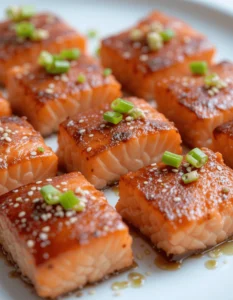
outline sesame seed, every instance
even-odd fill
[[[39,237],[40,237],[41,240],[47,240],[48,239],[48,235],[45,233],[40,233]]]
[[[50,83],[48,86],[49,88],[54,89],[55,86],[54,83]]]
[[[31,196],[35,193],[32,191],[30,191],[27,193],[29,197],[30,196]]]
[[[38,184],[42,183],[42,181],[37,181],[36,184]]]
[[[47,182],[51,182],[52,180],[53,179],[50,178],[46,179]]]
[[[105,126],[105,124],[101,124],[100,127],[100,128],[104,128]]]
[[[0,163],[4,161],[2,160],[4,159],[0,158]]]
[[[46,93],[51,94],[55,91],[54,90],[49,88],[48,87],[45,91]]]
[[[11,142],[13,140],[9,137],[5,137],[5,139],[7,142]]]
[[[130,116],[128,116],[124,119],[127,121],[132,121],[134,119]]]
[[[14,205],[15,209],[17,207],[19,207],[19,203],[15,203]]]
[[[181,201],[181,198],[180,197],[176,197],[175,196],[174,201],[177,202]]]
[[[22,218],[23,217],[27,214],[23,211],[21,211],[18,215],[18,217]]]
[[[67,185],[67,182],[61,182],[61,185]]]
[[[92,150],[92,147],[88,147],[86,151],[89,152]]]
[[[172,169],[172,172],[177,173],[178,173],[178,169]]]
[[[85,121],[82,119],[78,121],[80,122],[78,123],[83,123]]]
[[[217,169],[220,171],[223,169],[219,166],[217,166]]]
[[[93,134],[89,134],[89,137],[93,137],[95,135]]]
[[[139,61],[147,61],[149,57],[147,56],[149,55],[143,54],[142,54],[139,59],[141,60]]]
[[[35,243],[33,240],[28,240],[27,242],[27,246],[30,248],[34,247]]]
[[[144,181],[144,184],[148,184],[148,181]]]
[[[42,231],[45,232],[49,232],[50,231],[50,227],[48,226],[46,226],[42,228]]]
[[[80,129],[82,130],[79,130],[80,135],[81,134],[85,132],[87,130],[83,129]]]
[[[37,154],[37,152],[36,151],[32,151],[30,154],[33,156],[36,156]]]
[[[156,166],[158,164],[156,163],[152,163],[151,166]]]

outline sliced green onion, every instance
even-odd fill
[[[35,41],[39,41],[47,39],[49,36],[49,32],[47,30],[43,29],[38,29],[34,30],[33,34],[32,32],[31,40]]]
[[[184,174],[182,177],[183,182],[186,184],[191,183],[198,180],[199,176],[198,172],[196,170],[194,171],[193,171],[189,173]]]
[[[134,106],[135,105],[131,102],[120,98],[115,99],[111,104],[111,107],[113,111],[121,113],[126,113],[130,111]]]
[[[181,165],[183,158],[183,156],[167,151],[165,151],[162,157],[162,162],[167,165],[177,168]]]
[[[155,51],[156,51],[163,47],[163,40],[160,34],[156,32],[149,32],[147,35],[147,42],[150,49],[150,50]]]
[[[136,107],[134,108],[132,108],[128,113],[128,115],[132,117],[134,119],[145,119],[145,115],[143,111],[140,109]]]
[[[205,85],[209,87],[212,87],[217,86],[220,80],[220,76],[219,78],[218,74],[214,73],[207,75],[204,80],[205,81]]]
[[[136,28],[134,29],[130,32],[130,38],[131,40],[137,42],[135,41],[139,41],[143,38],[144,34],[142,30]]]
[[[80,83],[85,83],[86,82],[86,78],[85,74],[80,73],[77,77],[77,82]]]
[[[32,17],[36,12],[34,7],[30,5],[26,5],[21,7],[19,6],[11,6],[6,9],[6,11],[7,17],[13,21],[17,21],[18,22]]]
[[[208,156],[202,151],[198,148],[193,148],[186,156],[186,161],[189,163],[193,166],[197,168],[201,168],[208,160]]]
[[[66,49],[61,51],[59,55],[60,59],[63,60],[63,59],[66,60],[66,59],[69,60],[75,60],[80,57],[81,52],[80,51],[78,48],[74,48],[72,49]]]
[[[87,34],[89,38],[95,38],[99,35],[98,34],[97,30],[93,29],[89,29],[91,30],[88,30]]]
[[[100,47],[99,47],[95,50],[95,54],[96,56],[100,56]]]
[[[41,188],[40,192],[44,199],[47,204],[51,205],[58,204],[60,201],[60,197],[62,194],[62,193],[51,185],[46,185]]]
[[[45,66],[47,72],[51,74],[60,74],[68,72],[68,71],[70,68],[70,63],[68,61],[58,60],[54,60],[52,64],[50,65]]]
[[[60,204],[62,205],[65,210],[70,210],[70,209],[74,210],[81,211],[83,210],[85,206],[81,204],[79,199],[76,196],[73,191],[68,191],[64,193],[60,196]]]
[[[42,51],[40,54],[38,61],[38,63],[42,66],[46,67],[50,65],[52,65],[53,61],[53,55],[46,51]]]
[[[31,38],[35,30],[35,26],[32,23],[28,22],[20,22],[15,25],[15,30],[18,37],[27,38]]]
[[[163,41],[166,42],[170,41],[175,35],[175,32],[171,29],[167,28],[169,29],[166,29],[160,32],[160,36],[161,35]]]
[[[109,68],[105,68],[103,72],[103,76],[106,77],[112,74],[112,70]]]
[[[43,153],[44,153],[45,149],[42,147],[38,147],[37,150],[38,152]]]
[[[122,121],[123,116],[121,115],[123,114],[116,112],[109,111],[105,112],[103,116],[104,120],[111,123],[116,125],[117,124]]]
[[[208,66],[206,61],[194,61],[196,62],[191,62],[190,65],[190,69],[192,73],[192,74],[197,75],[204,75],[206,74],[208,70]]]

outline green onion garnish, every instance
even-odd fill
[[[6,11],[7,17],[13,21],[17,22],[30,18],[36,14],[34,6],[26,5],[21,7],[19,6],[11,6],[6,9]]]
[[[89,29],[91,30],[88,30],[87,34],[89,38],[95,38],[99,35],[98,34],[97,30],[93,29]]]
[[[97,57],[100,56],[100,47],[99,47],[95,50],[95,54]]]
[[[150,49],[150,50],[155,51],[156,51],[163,47],[163,40],[160,34],[156,32],[149,32],[147,35],[147,42]]]
[[[70,63],[68,61],[62,60],[54,60],[52,64],[50,65],[45,66],[47,72],[51,74],[59,74],[66,73],[70,68]]]
[[[166,29],[160,32],[160,36],[161,35],[163,41],[166,42],[170,41],[175,35],[175,32],[171,29],[167,28],[169,29]]]
[[[66,60],[66,59],[69,60],[75,60],[80,57],[81,52],[80,51],[78,48],[74,48],[72,49],[66,49],[61,51],[59,55],[60,59],[63,60],[63,59]]]
[[[189,173],[184,174],[182,177],[183,182],[186,184],[191,183],[198,180],[199,176],[198,172],[196,170],[194,171],[193,171]]]
[[[219,78],[218,74],[214,73],[207,75],[204,80],[206,86],[208,87],[212,87],[217,86],[220,81],[220,76]]]
[[[191,62],[190,65],[190,69],[192,73],[192,74],[197,75],[204,75],[206,74],[208,70],[208,66],[206,61],[194,61],[196,62]]]
[[[78,211],[83,211],[84,207],[85,206],[81,204],[79,199],[76,196],[73,191],[68,191],[64,193],[60,196],[60,203],[63,207],[66,210],[70,210],[70,209]]]
[[[122,114],[117,112],[108,111],[106,112],[105,112],[103,116],[104,120],[111,123],[116,125],[117,123],[118,125],[119,121],[120,123],[123,117]]]
[[[132,117],[134,119],[144,119],[145,117],[145,116],[144,112],[140,109],[136,107],[132,108],[128,113],[128,115]]]
[[[38,61],[38,62],[41,66],[46,67],[52,64],[53,62],[53,55],[46,51],[42,51],[40,54]]]
[[[123,99],[119,98],[118,98],[112,102],[111,105],[112,110],[116,112],[122,113],[126,113],[130,111],[134,106],[134,104],[133,103]]]
[[[193,166],[197,168],[201,168],[208,160],[208,156],[202,151],[198,148],[193,148],[186,156],[186,161],[189,163]]]
[[[49,36],[49,32],[47,30],[43,29],[38,29],[34,30],[33,34],[32,32],[31,40],[36,41],[40,41],[48,38]]]
[[[44,153],[45,149],[42,147],[38,147],[37,150],[38,152],[43,153]]]
[[[103,72],[103,76],[106,77],[112,74],[112,70],[109,68],[105,68]]]
[[[25,38],[30,38],[32,37],[35,30],[35,26],[32,23],[28,22],[24,21],[26,22],[21,22],[16,24],[15,26],[15,30],[18,37]]]
[[[177,168],[181,165],[183,158],[183,156],[167,151],[165,151],[162,157],[162,162],[167,165]]]
[[[77,77],[77,82],[80,83],[85,83],[86,82],[86,78],[85,74],[80,73]]]
[[[62,193],[51,185],[46,185],[41,188],[40,192],[44,199],[47,204],[52,205],[60,203],[60,197],[62,194]]]

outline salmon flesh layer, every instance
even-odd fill
[[[215,151],[219,151],[223,156],[224,162],[233,169],[233,158],[232,154],[233,150],[233,121],[231,121],[218,126],[214,131],[214,136],[213,141],[214,149]]]
[[[25,66],[13,68],[9,73],[8,87],[9,95],[9,100],[12,106],[13,111],[17,114],[27,116],[29,120],[36,130],[40,131],[42,135],[48,135],[58,130],[58,125],[68,117],[91,108],[99,108],[111,102],[121,94],[120,85],[112,75],[104,76],[104,71],[97,60],[91,57],[82,54],[76,61],[72,61],[70,70],[66,74],[58,75],[47,74],[45,70],[39,66],[35,67]],[[85,75],[85,81],[80,84],[77,80],[79,74]]]
[[[149,166],[134,173],[130,173],[122,177],[119,184],[120,198],[116,208],[123,218],[140,230],[144,235],[150,239],[157,248],[163,250],[171,260],[180,260],[194,253],[202,252],[224,241],[233,235],[233,171],[223,163],[222,157],[220,153],[215,153],[206,148],[201,148],[208,156],[208,161],[204,166],[197,170],[199,175],[199,179],[192,183],[185,185],[181,179],[182,174],[187,172],[187,164],[183,163],[176,173],[172,168],[160,164],[153,166]]]
[[[5,21],[0,24],[0,83],[6,84],[7,74],[10,68],[27,63],[31,63],[35,64],[38,60],[38,56],[43,49],[53,53],[57,53],[66,48],[78,48],[84,52],[86,49],[86,41],[84,37],[78,33],[60,18],[50,13],[42,13],[34,16],[27,21],[30,22],[38,29],[42,29],[47,31],[48,37],[40,41],[33,41],[29,39],[24,39],[18,38],[14,26],[16,24],[11,21]]]
[[[132,240],[129,234],[127,226],[123,223],[121,217],[107,202],[102,192],[98,191],[79,173],[71,173],[42,181],[19,188],[18,191],[12,192],[0,197],[0,241],[5,249],[10,253],[24,275],[28,277],[34,285],[39,296],[55,298],[60,295],[81,287],[88,283],[93,283],[118,270],[131,266],[132,262],[132,253],[131,248]],[[50,184],[61,191],[72,190],[86,205],[83,212],[77,212],[73,210],[66,211],[59,205],[50,206],[42,199],[39,190],[43,186]],[[21,201],[17,201],[20,197]]]
[[[60,126],[58,141],[59,145],[58,154],[61,165],[65,167],[67,171],[73,171],[78,170],[97,188],[101,189],[119,180],[120,176],[131,171],[135,171],[142,167],[150,164],[154,162],[160,161],[162,155],[165,150],[169,150],[177,153],[181,153],[181,138],[176,128],[161,114],[151,107],[148,103],[141,99],[131,97],[125,99],[131,102],[145,113],[145,119],[129,120],[126,115],[121,122],[116,125],[104,121],[103,116],[104,111],[91,110],[85,113],[75,115],[73,118],[69,118],[64,122]]]
[[[154,98],[154,86],[156,82],[162,78],[165,78],[171,75],[176,75],[187,71],[189,62],[196,60],[205,60],[210,64],[215,53],[215,49],[203,35],[199,33],[183,22],[175,18],[163,14],[159,12],[155,11],[130,29],[113,36],[107,38],[102,41],[100,54],[103,65],[112,69],[114,74],[118,80],[122,83],[124,87],[135,95],[146,99],[150,99]],[[171,40],[167,42],[159,49],[154,51],[149,49],[145,36],[133,42],[130,36],[133,29],[138,29],[146,35],[149,29],[159,32],[160,28],[173,30],[175,36]]]
[[[50,147],[46,146],[43,139],[39,133],[35,131],[31,125],[24,118],[14,117],[2,117],[0,120],[0,195],[1,195],[11,190],[34,181],[44,179],[50,176],[55,176],[57,171],[57,165],[58,161],[57,157]]]
[[[10,116],[11,114],[11,110],[9,102],[5,99],[4,98],[2,94],[0,92],[0,117],[5,116]]]
[[[217,94],[209,94],[210,90],[206,88],[204,81],[205,76],[196,76],[189,74],[186,76],[172,76],[157,83],[155,90],[155,98],[158,106],[158,110],[165,114],[167,118],[175,123],[181,135],[184,142],[191,147],[207,147],[213,150],[213,130],[218,126],[228,121],[233,119],[233,96],[232,92],[233,84],[233,64],[229,62],[222,62],[210,68],[209,73],[216,73],[227,85],[227,87],[217,90]]]

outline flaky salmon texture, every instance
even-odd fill
[[[191,169],[186,162],[183,162],[180,168],[175,170],[162,164],[148,166],[134,173],[133,172],[121,177],[119,186],[120,198],[116,206],[117,210],[125,220],[133,225],[152,241],[156,247],[166,253],[169,258],[173,260],[180,260],[192,254],[205,251],[210,248],[215,246],[233,236],[233,171],[224,164],[220,153],[215,153],[205,147],[201,149],[208,157],[208,162],[200,169],[198,169],[199,179],[192,183],[185,185],[181,179],[182,175]]]
[[[109,106],[104,110],[90,110],[85,113],[75,115],[74,117],[68,119],[60,125],[58,140],[59,147],[58,153],[60,164],[68,171],[72,171],[79,170],[95,187],[100,189],[112,184],[119,180],[120,176],[127,173],[138,169],[151,163],[160,161],[164,151],[169,150],[177,153],[181,153],[181,138],[176,128],[161,114],[154,109],[144,100],[132,97],[124,99],[133,103],[135,107],[141,109],[145,115],[145,119],[128,119],[126,115],[123,120],[116,125],[104,121],[103,116],[104,111],[109,110]]]
[[[11,110],[9,102],[3,97],[2,93],[0,93],[0,117],[5,116],[10,116],[11,114]]]
[[[86,51],[86,41],[84,37],[62,20],[62,19],[51,13],[40,13],[30,18],[28,21],[34,25],[38,29],[46,30],[48,37],[40,41],[33,41],[29,39],[22,39],[18,37],[14,28],[15,23],[11,21],[7,21],[0,23],[0,82],[6,84],[7,74],[11,67],[12,67],[26,63],[31,63],[35,64],[37,61],[37,57],[42,50],[46,50],[56,54],[65,48],[72,48],[76,47],[81,49],[82,51]]]
[[[39,133],[33,129],[33,127],[27,122],[25,118],[20,118],[15,116],[13,117],[4,117],[0,118],[0,195],[25,184],[38,180],[44,179],[50,176],[55,176],[57,171],[57,164],[58,160],[57,157],[50,147],[47,146]]]
[[[102,41],[100,55],[103,65],[112,69],[115,76],[122,84],[125,89],[131,92],[135,95],[147,99],[154,99],[154,85],[159,79],[174,75],[185,73],[188,69],[189,62],[195,60],[205,60],[211,64],[215,51],[213,45],[201,34],[177,18],[171,17],[157,11],[154,11],[144,19],[133,27],[121,33],[108,37]],[[145,38],[137,40],[135,36],[132,41],[131,32],[135,29],[146,33],[149,28],[159,33],[160,27],[174,31],[174,37],[169,41],[165,42],[161,48],[154,50],[149,48]]]
[[[0,241],[6,251],[10,253],[13,259],[19,266],[22,273],[32,281],[39,296],[55,298],[60,295],[102,279],[115,271],[131,266],[132,262],[132,252],[131,248],[132,240],[129,234],[127,226],[123,223],[121,217],[108,203],[103,193],[97,190],[79,173],[71,173],[30,184],[20,188],[0,197]],[[49,184],[62,191],[72,190],[86,204],[83,212],[77,212],[72,210],[66,211],[59,205],[50,206],[45,203],[40,193],[40,188]]]
[[[216,73],[220,79],[224,81],[227,86],[221,89],[217,89],[217,93],[212,94],[210,90],[205,87],[205,76],[195,76],[190,73],[185,76],[173,76],[160,80],[155,87],[155,98],[158,106],[158,110],[165,114],[167,118],[175,123],[181,135],[184,142],[191,147],[207,147],[213,150],[213,130],[218,126],[228,121],[233,119],[233,96],[232,92],[233,84],[233,63],[225,61],[217,64],[209,68],[209,73]]]
[[[47,73],[42,67],[26,65],[13,68],[9,73],[9,78],[7,87],[9,94],[9,100],[12,106],[13,112],[20,115],[27,116],[29,120],[36,130],[40,131],[42,135],[46,136],[58,130],[58,125],[68,117],[91,108],[100,108],[109,103],[121,94],[121,86],[112,75],[104,76],[104,70],[96,59],[82,54],[77,60],[71,62],[71,67],[68,73],[60,75],[52,75]],[[81,83],[76,80],[81,73],[85,77],[85,81]]]

